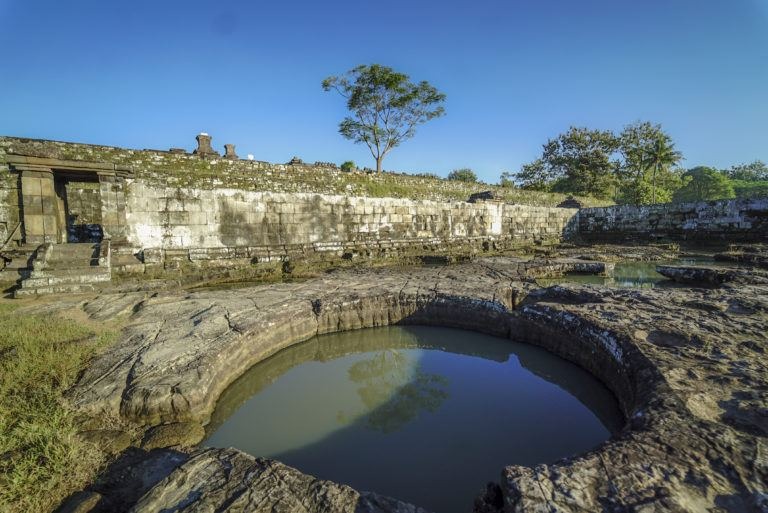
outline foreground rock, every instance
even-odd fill
[[[316,334],[396,323],[430,324],[470,329],[539,345],[590,370],[616,394],[629,422],[621,434],[590,452],[549,465],[500,468],[500,478],[477,499],[477,512],[631,512],[764,511],[768,473],[768,329],[768,284],[748,276],[737,286],[637,290],[579,286],[536,287],[531,277],[556,271],[565,262],[525,262],[507,257],[448,267],[335,273],[302,284],[283,284],[230,290],[99,297],[83,306],[94,317],[117,311],[134,312],[118,346],[98,359],[71,393],[72,404],[90,415],[113,414],[145,426],[185,422],[206,423],[221,391],[247,368],[279,350]],[[252,498],[264,493],[265,509],[274,511],[414,511],[412,507],[320,481],[273,462],[256,459],[236,451],[205,450],[194,455],[150,488],[135,505],[135,511],[222,511],[228,509],[250,511]],[[165,435],[163,444],[175,443]]]
[[[132,513],[153,513],[159,511],[239,511],[256,513],[289,512],[382,513],[428,513],[423,509],[373,493],[356,491],[347,486],[313,478],[281,463],[254,457],[234,449],[207,449],[194,454],[185,462],[143,496],[131,510]]]
[[[715,268],[700,266],[682,266],[658,265],[655,270],[660,274],[676,282],[681,283],[694,285],[715,286],[721,285],[727,283],[745,284],[756,283],[768,283],[768,273],[754,270],[750,271],[742,269]]]

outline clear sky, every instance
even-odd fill
[[[214,146],[223,152],[223,143],[235,143],[241,156],[251,153],[261,160],[284,162],[296,155],[309,162],[354,160],[360,165],[375,166],[365,147],[352,144],[337,133],[337,123],[346,114],[342,97],[321,91],[320,80],[363,63],[380,63],[428,81],[447,94],[446,116],[423,125],[415,137],[393,151],[384,162],[384,169],[446,173],[457,167],[472,167],[484,181],[496,182],[502,170],[518,171],[520,165],[537,157],[545,140],[575,125],[616,130],[637,119],[661,123],[686,157],[685,166],[706,165],[721,167],[757,159],[768,161],[768,0],[398,0],[218,1],[0,0],[1,41],[3,69],[0,81],[0,134],[142,148],[194,147],[194,137],[200,130],[212,134]]]

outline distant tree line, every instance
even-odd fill
[[[516,186],[526,189],[582,195],[611,200],[625,204],[643,204],[768,196],[768,166],[760,161],[734,166],[727,170],[719,170],[709,167],[682,168],[683,155],[675,148],[674,140],[659,125],[646,122],[637,122],[626,126],[619,134],[608,131],[574,127],[545,143],[541,157],[523,166],[518,173],[503,172],[500,182],[502,186]]]

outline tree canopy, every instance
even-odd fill
[[[616,183],[615,169],[617,164],[611,159],[618,146],[618,140],[611,132],[572,126],[567,132],[549,140],[543,147],[543,156],[532,163],[523,166],[517,177],[520,184],[525,188],[594,196],[600,198],[608,198],[612,197]]]
[[[673,200],[676,202],[692,202],[725,199],[730,199],[735,197],[734,189],[727,176],[715,169],[709,167],[699,166],[684,173],[682,177],[685,185],[675,192]]]
[[[759,160],[757,160],[749,164],[742,164],[731,167],[726,173],[731,180],[756,181],[768,181],[768,165]]]
[[[619,150],[622,157],[617,171],[622,185],[617,199],[623,203],[644,204],[670,201],[674,191],[682,185],[680,174],[672,171],[673,167],[678,165],[682,159],[681,153],[675,150],[675,146],[670,136],[662,130],[661,125],[644,122],[637,122],[624,127],[619,136]]]
[[[611,131],[595,130],[583,127],[573,127],[543,145],[542,157],[523,166],[515,176],[516,182],[523,188],[592,196],[624,203],[641,204],[670,201],[674,191],[682,185],[681,172],[676,169],[682,159],[671,138],[660,125],[647,122],[637,122],[626,126],[618,136]]]
[[[322,86],[325,91],[335,90],[347,100],[347,107],[351,115],[344,118],[339,125],[339,131],[342,136],[355,142],[365,144],[376,161],[377,173],[381,172],[383,159],[394,148],[415,135],[417,126],[444,114],[445,95],[424,80],[414,84],[406,74],[397,72],[389,67],[376,64],[357,66],[342,76],[331,76],[322,81]]]
[[[478,180],[476,173],[472,169],[466,168],[462,168],[460,169],[456,169],[449,173],[447,179],[452,180],[467,182],[477,182]]]

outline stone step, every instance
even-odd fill
[[[110,274],[81,274],[69,276],[56,276],[34,277],[30,277],[22,281],[21,286],[22,289],[33,288],[57,285],[76,285],[98,283],[108,282],[112,279]]]
[[[89,284],[64,284],[44,286],[29,288],[21,288],[14,291],[14,298],[53,294],[62,294],[66,293],[70,294],[94,292],[101,289],[95,284]]]

